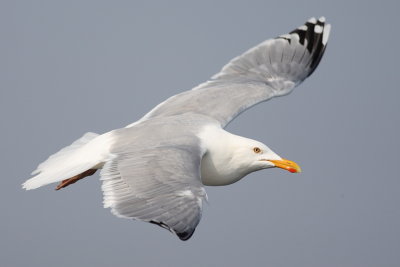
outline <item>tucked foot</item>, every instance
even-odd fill
[[[60,189],[68,186],[76,182],[81,179],[85,178],[85,177],[93,175],[97,170],[98,169],[90,169],[86,171],[75,176],[64,180],[58,184],[55,190],[60,190]]]

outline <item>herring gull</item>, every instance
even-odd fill
[[[232,134],[224,130],[225,126],[240,113],[257,104],[275,97],[289,94],[296,86],[313,73],[320,61],[326,47],[331,26],[325,23],[325,17],[317,19],[311,18],[303,25],[289,33],[265,41],[232,60],[218,73],[206,82],[192,89],[171,97],[157,106],[138,121],[125,127],[102,134],[87,133],[40,164],[31,175],[36,175],[23,184],[23,188],[30,190],[52,183],[60,182],[56,189],[61,189],[85,177],[93,174],[100,169],[105,208],[111,208],[112,213],[119,217],[128,218],[154,223],[174,233],[182,240],[190,239],[201,218],[202,204],[207,197],[203,185],[217,186],[232,184],[252,172],[264,169],[276,167],[293,172],[300,172],[300,168],[296,163],[282,158],[261,142]]]

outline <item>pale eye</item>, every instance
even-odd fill
[[[258,147],[254,147],[253,150],[255,153],[261,153],[261,149]]]

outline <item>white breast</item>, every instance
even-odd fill
[[[239,136],[234,135],[224,130],[220,126],[211,125],[204,128],[198,136],[200,138],[206,153],[203,157],[201,164],[201,177],[204,185],[218,186],[223,185],[228,185],[238,181],[251,171],[246,163],[242,161],[240,153],[237,153],[238,147],[247,139]]]
[[[201,172],[202,184],[210,186],[217,186],[228,185],[236,182],[245,176],[247,173],[239,170],[230,164],[229,160],[227,161],[219,161],[209,153],[204,155],[204,156],[201,162]]]

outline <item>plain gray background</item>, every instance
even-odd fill
[[[0,197],[1,209],[0,266],[312,266],[400,266],[400,253],[399,108],[398,66],[399,62],[398,1],[288,1],[284,0],[244,1],[9,1],[1,0],[0,5],[0,76],[1,162]],[[138,119],[157,104],[170,96],[193,87],[210,77],[232,58],[264,40],[290,31],[312,16],[325,16],[332,25],[331,38],[325,55],[315,73],[290,95],[261,104],[244,113],[228,126],[228,131],[264,142],[279,154],[299,163],[304,172],[296,175],[277,169],[255,172],[234,185],[207,189],[210,204],[204,207],[203,218],[191,240],[183,243],[167,231],[150,224],[117,218],[103,208],[98,174],[59,192],[53,191],[54,185],[28,192],[21,190],[20,185],[37,165],[50,155],[88,131],[100,133],[124,126]]]

